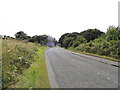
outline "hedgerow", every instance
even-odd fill
[[[62,47],[66,47],[64,48],[69,49],[71,48],[78,51],[83,52],[95,54],[103,56],[106,56],[111,57],[116,59],[120,59],[120,30],[119,32],[120,28],[118,27],[114,27],[110,26],[107,30],[107,31],[108,32],[104,33],[96,29],[89,29],[80,33],[69,33],[62,35],[60,39],[59,40],[60,43]],[[70,38],[75,38],[73,39]],[[71,44],[72,42],[72,46]]]

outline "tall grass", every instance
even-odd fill
[[[45,58],[44,52],[46,48],[47,47],[41,47],[37,53],[35,60],[36,60],[31,66],[29,69],[24,72],[24,76],[20,77],[22,79],[17,83],[16,88],[31,88],[29,87],[36,88],[50,88],[50,83],[49,85],[48,77],[46,69]]]
[[[2,49],[2,56],[3,54],[2,61],[3,65],[2,76],[2,84],[3,88],[8,88],[15,87],[15,85],[19,80],[21,75],[22,77],[24,73],[23,72],[29,68],[30,67],[32,66],[30,65],[34,66],[34,64],[31,64],[37,60],[35,59],[39,59],[41,57],[37,57],[35,56],[39,54],[37,53],[39,49],[37,45],[33,43],[30,43],[22,41],[15,40],[11,39],[6,39],[8,40],[3,40]],[[33,74],[33,80],[37,80],[38,77],[34,77],[34,74],[32,73],[28,73],[30,74],[28,75],[32,74],[31,75]],[[40,63],[38,62],[36,62],[36,65]],[[45,69],[45,66],[42,68],[40,69]],[[37,71],[38,69],[40,70],[38,66]],[[32,68],[35,69],[37,68]],[[35,73],[38,71],[34,72]],[[47,74],[46,72],[45,74]],[[43,76],[42,78],[44,78]],[[40,54],[40,51],[39,52]]]

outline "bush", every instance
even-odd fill
[[[77,36],[77,37],[74,41],[72,46],[75,48],[76,47],[80,45],[78,44],[84,43],[88,42],[87,41],[84,37],[80,36]]]
[[[110,28],[107,30],[106,36],[106,40],[110,41],[111,40],[118,40],[120,35],[120,30],[119,32],[118,28],[114,27]]]

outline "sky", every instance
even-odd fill
[[[6,35],[14,37],[15,33],[19,31],[24,31],[27,35],[31,36],[36,35],[42,35],[44,34],[49,35],[57,39],[58,40],[62,34],[67,33],[76,32],[80,32],[88,29],[92,29],[96,28],[104,32],[106,32],[109,25],[119,26],[118,25],[118,1],[120,0],[0,0],[0,35]]]

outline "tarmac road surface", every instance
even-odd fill
[[[118,88],[118,67],[117,67],[107,64],[100,62],[99,62],[96,60],[94,60],[77,55],[71,53],[66,51],[67,50],[62,49],[58,47],[53,47],[55,48],[50,48],[46,50],[45,55],[46,53],[46,60],[47,68],[49,76],[50,82],[52,88]]]

